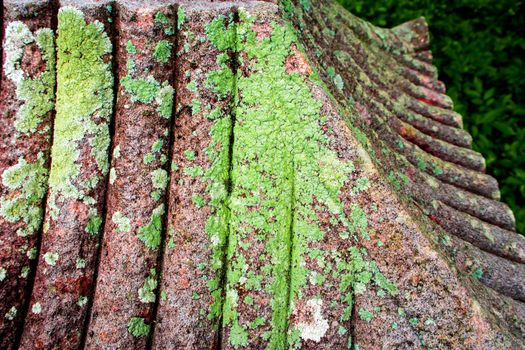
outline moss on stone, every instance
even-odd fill
[[[363,209],[354,203],[348,216],[340,199],[341,189],[354,169],[352,162],[340,158],[329,146],[329,139],[322,129],[321,102],[312,97],[311,86],[319,79],[288,72],[285,63],[299,45],[290,27],[273,24],[271,34],[262,38],[257,36],[252,27],[253,19],[245,11],[239,10],[240,23],[233,23],[226,16],[220,16],[206,27],[207,37],[216,48],[223,51],[218,58],[219,69],[207,75],[206,86],[212,89],[219,99],[234,94],[235,127],[218,109],[208,114],[214,122],[211,132],[212,141],[206,151],[213,165],[203,175],[209,182],[211,216],[206,227],[213,251],[212,268],[217,274],[221,268],[221,248],[229,235],[225,299],[221,299],[218,279],[211,278],[209,285],[214,301],[208,314],[211,319],[220,314],[222,305],[223,326],[229,328],[229,343],[234,347],[242,347],[255,340],[249,338],[250,324],[256,320],[240,319],[237,309],[239,305],[238,291],[269,294],[272,311],[272,320],[258,320],[257,327],[264,326],[271,330],[261,335],[270,348],[285,348],[289,346],[301,346],[301,331],[289,325],[290,308],[307,285],[318,286],[330,276],[336,276],[343,294],[340,301],[345,307],[341,322],[347,322],[351,315],[354,292],[363,292],[371,281],[391,294],[397,294],[397,288],[382,275],[375,264],[364,259],[366,251],[352,247],[347,256],[338,251],[320,252],[317,259],[326,267],[321,271],[311,271],[306,267],[305,255],[315,255],[310,245],[323,240],[325,235],[317,218],[317,211],[324,210],[329,214],[331,225],[345,227],[347,240],[355,240],[354,232],[367,237],[368,220]],[[247,58],[242,75],[235,76],[228,66],[228,52],[241,52],[238,56]],[[243,253],[250,249],[253,239],[252,229],[257,232],[256,240],[267,242],[256,262]],[[228,140],[232,127],[235,128],[231,175],[228,171]],[[367,180],[360,180],[356,186],[356,193],[368,189]],[[184,174],[200,177],[195,167],[185,167]],[[342,78],[332,71],[336,85],[343,89]],[[232,191],[230,199],[225,186],[231,176]],[[287,333],[296,335],[286,345]]]

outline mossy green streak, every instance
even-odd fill
[[[50,181],[52,217],[56,217],[57,213],[54,203],[59,197],[83,200],[89,206],[96,204],[86,198],[86,192],[95,187],[102,178],[96,175],[82,182],[79,178],[82,165],[78,161],[80,154],[80,148],[85,142],[89,144],[91,156],[95,159],[100,173],[104,176],[108,171],[108,151],[110,138],[108,125],[111,117],[113,96],[113,80],[110,63],[106,63],[107,56],[111,54],[112,46],[101,22],[86,23],[84,16],[79,10],[69,7],[60,8],[58,16],[58,29],[57,48],[58,52],[57,79],[58,83],[55,126]]]

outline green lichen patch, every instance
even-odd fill
[[[155,269],[151,269],[149,276],[145,280],[144,285],[138,290],[139,300],[143,303],[150,303],[155,302],[155,290],[157,287],[158,282],[157,281],[157,275]]]
[[[37,314],[38,314],[42,311],[42,307],[40,303],[38,302],[36,303],[34,303],[31,310],[32,310],[32,313]]]
[[[366,309],[362,308],[360,308],[358,312],[359,318],[365,321],[370,322],[373,318],[374,317],[373,313]]]
[[[179,29],[180,30],[182,26],[185,22],[186,18],[185,10],[184,7],[179,5],[178,9],[177,10],[177,29]]]
[[[212,142],[206,151],[213,164],[204,174],[196,167],[184,167],[185,175],[202,176],[211,182],[209,187],[211,216],[207,226],[213,253],[212,264],[215,273],[223,268],[219,259],[224,242],[228,239],[225,296],[222,300],[219,282],[215,277],[208,283],[214,300],[208,317],[212,319],[222,312],[223,327],[227,329],[228,343],[236,349],[253,343],[266,343],[268,348],[300,347],[302,339],[317,339],[321,334],[304,334],[306,328],[289,324],[292,309],[303,293],[321,289],[326,283],[337,284],[342,296],[336,302],[344,308],[339,322],[348,322],[351,316],[354,293],[363,293],[371,282],[384,292],[396,294],[398,289],[382,275],[375,263],[365,260],[366,252],[353,246],[358,237],[368,238],[368,220],[363,209],[357,203],[346,209],[341,200],[341,191],[355,168],[353,162],[341,158],[330,146],[330,140],[323,130],[322,102],[314,97],[311,89],[317,79],[287,71],[286,59],[296,53],[299,46],[291,27],[271,24],[271,33],[260,37],[254,32],[253,19],[246,12],[239,10],[240,23],[232,23],[226,16],[220,16],[206,27],[206,34],[211,43],[225,53],[218,57],[219,70],[208,73],[206,83],[219,99],[234,94],[235,125],[220,112],[213,112]],[[326,216],[331,227],[341,228],[340,237],[345,240],[346,251],[322,249],[325,232],[318,215]],[[230,57],[226,52],[238,52],[243,74],[236,75],[228,68]],[[234,139],[231,172],[228,171],[228,140],[232,127]],[[356,183],[354,195],[369,188],[368,180],[362,179]],[[329,326],[322,317],[320,308],[318,318],[322,325],[316,332],[325,333]],[[267,314],[269,307],[271,311],[271,318],[251,319],[247,315]],[[251,302],[257,298],[267,299],[269,304],[262,306]],[[232,185],[230,198],[225,184],[229,175]],[[314,257],[322,268],[318,269],[309,263]],[[333,79],[338,80],[334,69]],[[219,144],[221,148],[213,150]]]
[[[173,44],[165,40],[160,40],[157,44],[155,48],[153,56],[160,62],[163,63],[167,63],[169,60],[171,56],[172,48]]]
[[[121,79],[121,84],[126,91],[131,95],[132,101],[136,101],[147,104],[152,102],[154,100],[157,93],[160,89],[160,84],[156,81],[154,77],[150,76],[145,79],[134,79],[127,75]]]
[[[17,310],[16,306],[12,306],[5,315],[4,318],[10,321],[14,320],[15,318],[18,313],[18,308]]]
[[[131,230],[131,220],[125,216],[120,212],[115,212],[112,216],[112,222],[116,225],[117,229],[117,232],[121,233],[128,232]]]
[[[102,225],[102,218],[98,215],[95,213],[91,213],[91,214],[88,219],[88,222],[85,229],[86,232],[92,235],[95,235],[99,233],[101,225]]]
[[[0,270],[0,282],[5,280],[5,279],[7,276],[7,270],[3,267],[1,267]]]
[[[148,335],[151,327],[150,325],[146,324],[143,317],[134,317],[130,318],[127,325],[128,331],[131,334],[135,337],[144,337]]]
[[[165,213],[164,204],[162,204],[156,208],[155,208],[150,219],[149,223],[139,228],[138,238],[150,249],[155,250],[160,246],[161,241],[162,219],[162,215]]]
[[[157,112],[164,118],[169,119],[172,113],[174,89],[166,80],[161,84],[151,76],[144,79],[130,77],[129,73],[121,79],[121,84],[126,91],[131,95],[132,101],[148,104],[154,101],[157,103]]]
[[[59,259],[59,254],[54,252],[47,252],[43,255],[44,260],[48,266],[55,266]]]
[[[29,235],[33,235],[39,228],[42,221],[43,211],[41,206],[43,198],[47,190],[47,186],[48,172],[45,166],[45,161],[42,153],[39,153],[38,158],[35,162],[29,163],[21,157],[16,164],[5,170],[2,176],[2,183],[5,188],[11,191],[0,198],[0,216],[10,223],[15,223],[21,220],[26,224],[17,230],[17,235],[24,237]]]
[[[55,96],[55,55],[54,34],[52,30],[47,28],[40,29],[34,35],[29,29],[26,24],[18,21],[8,23],[6,28],[4,48],[5,56],[4,70],[7,78],[15,84],[17,98],[24,103],[18,110],[15,117],[14,127],[18,132],[26,134],[34,133],[42,122],[47,114],[53,109]],[[45,69],[38,75],[32,78],[25,73],[22,66],[22,62],[25,46],[36,43],[41,54],[42,60],[45,64]]]
[[[58,84],[54,136],[51,171],[49,180],[50,188],[51,217],[55,219],[59,211],[54,202],[60,197],[81,200],[90,208],[97,204],[94,198],[87,196],[87,192],[96,187],[103,177],[95,175],[84,181],[80,179],[82,165],[79,161],[81,149],[87,146],[98,167],[100,174],[106,175],[109,169],[108,154],[110,138],[108,125],[111,117],[113,97],[113,80],[110,63],[107,63],[107,56],[111,54],[112,46],[101,22],[86,23],[82,12],[72,7],[62,7],[58,15],[58,27],[57,50],[58,54],[57,75]]]

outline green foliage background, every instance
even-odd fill
[[[524,93],[525,77],[524,53],[525,49],[525,6],[524,1],[515,0],[338,0],[341,4],[354,14],[382,27],[392,27],[423,15],[429,24],[434,64],[438,67],[441,79],[447,85],[447,93],[454,100],[455,110],[463,115],[465,127],[473,136],[475,149],[483,154],[487,162],[487,172],[497,178],[500,184],[503,199],[515,212],[518,232],[525,234],[525,97]]]

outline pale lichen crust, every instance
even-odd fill
[[[14,126],[17,131],[22,134],[30,134],[36,132],[44,117],[54,108],[55,90],[55,56],[54,35],[52,30],[48,28],[44,28],[40,29],[33,34],[30,30],[27,25],[19,21],[7,23],[5,38],[3,46],[5,54],[4,71],[7,78],[15,84],[17,99],[24,102],[18,110],[16,114]],[[35,43],[37,45],[42,59],[45,63],[45,69],[35,77],[31,77],[28,73],[23,70],[22,63],[25,47]]]

